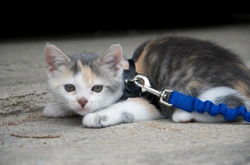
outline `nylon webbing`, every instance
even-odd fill
[[[223,115],[226,120],[234,120],[236,117],[241,116],[242,116],[245,121],[250,122],[250,112],[247,111],[246,107],[242,106],[240,106],[236,108],[228,108],[227,109],[226,104],[223,103],[218,105],[213,104],[211,101],[206,101],[204,102],[197,98],[190,96],[174,91],[173,91],[170,96],[168,101],[171,105],[172,103],[174,107],[182,109],[189,112],[195,111],[199,113],[202,113],[207,112],[209,115],[214,116],[218,115],[219,114]]]

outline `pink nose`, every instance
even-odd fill
[[[81,97],[78,101],[79,103],[82,107],[83,108],[86,104],[88,102],[86,98],[85,97]]]

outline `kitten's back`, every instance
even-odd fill
[[[166,88],[174,90],[197,97],[205,91],[214,87],[227,87],[238,90],[241,94],[245,96],[250,100],[250,72],[239,56],[238,56],[229,50],[222,47],[212,42],[208,41],[185,37],[172,37],[165,37],[147,40],[136,49],[132,57],[136,63],[136,68],[137,72],[146,75],[150,80],[152,87],[161,90]]]

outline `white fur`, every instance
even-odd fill
[[[115,93],[117,94],[108,97],[105,91],[106,90],[105,85],[106,81],[99,78],[95,78],[93,83],[92,81],[91,84],[86,83],[82,77],[81,74],[78,74],[74,77],[68,78],[64,80],[60,81],[52,81],[49,83],[51,87],[50,87],[53,92],[57,97],[58,103],[54,103],[50,104],[47,105],[44,110],[44,114],[51,117],[55,114],[54,117],[57,117],[59,113],[61,116],[60,104],[61,106],[63,101],[64,105],[76,113],[83,116],[89,113],[93,112],[109,105],[113,103],[118,98],[123,94],[120,92]],[[104,88],[102,92],[98,93],[92,92],[91,90],[93,86],[93,84],[104,84]],[[75,86],[76,90],[75,92],[69,92],[65,91],[64,86],[64,84],[71,84]],[[82,97],[86,97],[88,101],[86,105],[85,105],[83,109],[77,100]],[[57,89],[56,86],[60,86]]]
[[[146,120],[150,120],[162,118],[162,117],[159,111],[154,107],[150,104],[140,98],[137,98],[133,99],[129,99],[125,101],[121,102],[119,102],[97,112],[88,114],[83,118],[83,126],[88,127],[104,127],[121,123],[123,123],[122,114],[126,113],[133,116],[133,122],[141,121]],[[104,119],[106,120],[101,120],[102,117],[106,118]],[[142,100],[137,100],[140,99]]]
[[[213,88],[212,88],[208,90],[201,94],[198,98],[203,101],[209,100],[213,102],[217,99],[216,98],[220,97],[224,97],[230,95],[236,94],[239,93],[237,90],[227,87],[215,87]]]
[[[77,114],[72,111],[67,109],[66,109],[58,104],[59,103],[53,102],[52,103],[48,103],[45,107],[43,111],[43,114],[48,117],[58,118],[61,117],[69,117],[74,116]]]
[[[193,111],[195,112],[190,113],[180,109],[177,109],[173,114],[172,118],[174,122],[189,122],[193,120],[200,122],[220,122],[225,121],[224,117],[222,115],[218,115],[214,117],[209,115],[206,111],[204,114],[200,114],[200,113]],[[198,98],[203,101],[205,101],[209,100],[213,102],[219,97],[223,97],[234,94],[239,94],[239,92],[238,91],[228,87],[215,87],[208,90],[201,94]]]

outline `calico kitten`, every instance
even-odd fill
[[[56,102],[49,103],[45,108],[43,112],[46,116],[53,117],[64,117],[76,114],[83,116],[83,126],[88,127],[104,127],[121,123],[132,122],[165,118],[170,118],[175,122],[188,122],[192,121],[203,122],[220,122],[225,120],[220,114],[213,118],[206,113],[202,114],[195,112],[190,113],[173,107],[168,107],[157,103],[153,105],[145,99],[140,97],[130,98],[124,101],[117,101],[122,97],[125,83],[124,84],[123,72],[129,68],[129,64],[123,55],[123,51],[120,44],[114,44],[101,55],[86,52],[72,55],[67,55],[55,46],[51,44],[47,44],[45,48],[45,56],[47,67],[48,82],[50,89],[55,95],[57,99]],[[249,88],[250,82],[250,72],[238,56],[226,49],[209,41],[200,40],[192,38],[170,36],[172,37],[162,37],[148,40],[141,44],[135,51],[132,58],[135,62],[136,72],[147,76],[150,81],[152,87],[158,90],[171,89],[189,95],[197,97],[203,101],[210,100],[216,104],[225,103],[229,107],[237,107],[242,105],[250,108],[250,92]]]

